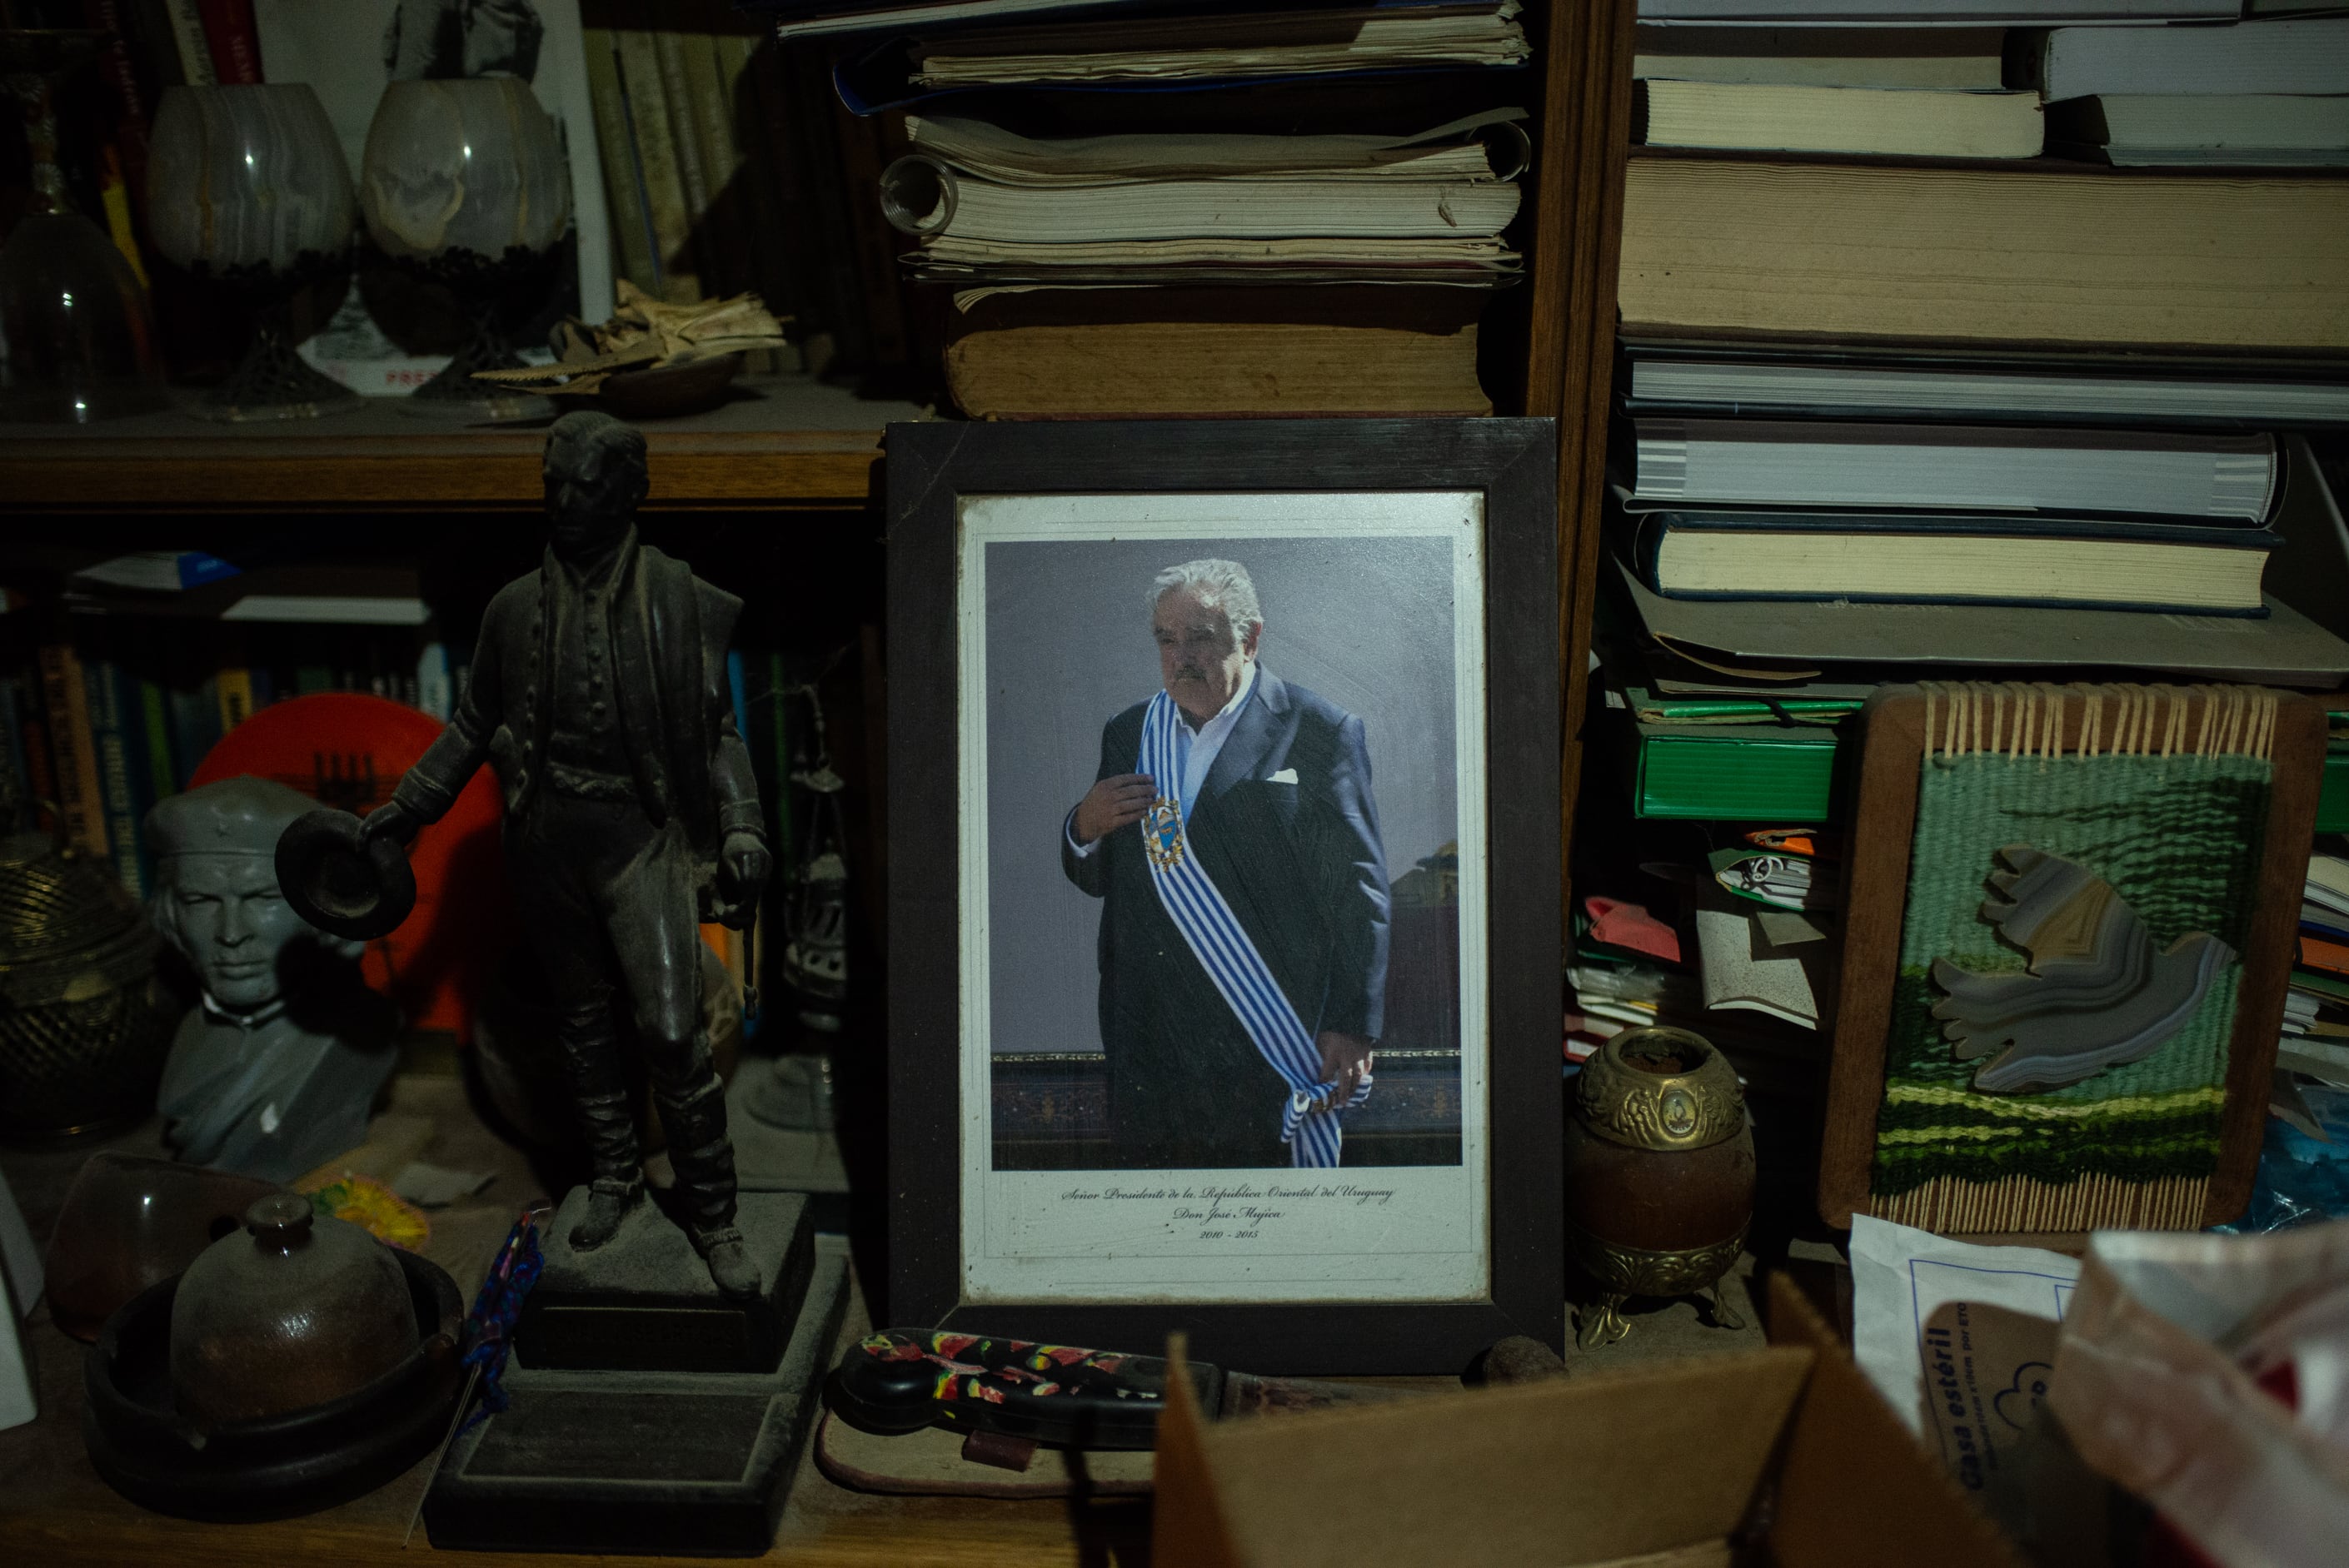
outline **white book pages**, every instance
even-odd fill
[[[1785,948],[1771,941],[1758,919],[1731,909],[1701,907],[1693,913],[1700,948],[1705,1007],[1709,1009],[1741,1009],[1763,1013],[1805,1028],[1817,1028],[1819,1011],[1812,970],[1826,962],[1826,950],[1815,942]]]
[[[1500,108],[1408,135],[1268,135],[1214,132],[1109,135],[1049,139],[1026,138],[982,120],[957,117],[907,115],[905,130],[912,148],[959,170],[1003,184],[1042,186],[1240,175],[1314,179],[1337,177],[1459,180],[1511,179],[1523,170],[1526,159],[1523,108]],[[1485,135],[1495,136],[1498,146],[1488,151]]]
[[[2036,93],[1925,90],[1659,80],[1645,83],[1646,145],[1749,150],[1840,152],[1868,155],[2024,159],[2038,155],[2044,139]]]
[[[2333,690],[2349,672],[2349,645],[2268,594],[2264,616],[2151,614],[2137,611],[1992,605],[1846,603],[1830,605],[1777,601],[1671,599],[1651,593],[1619,558],[1613,572],[1647,632],[1667,646],[1717,669],[1784,669],[1792,665],[1868,664],[1985,670],[2056,666],[2161,671],[2199,680],[2229,680]]]
[[[1032,243],[950,234],[926,239],[918,255],[921,265],[1007,265],[1049,269],[1174,267],[1205,263],[1340,269],[1391,263],[1496,269],[1518,259],[1494,237],[1246,239],[1242,237]]]
[[[2068,370],[2035,372],[1724,361],[1701,358],[1634,359],[1631,393],[1635,398],[1796,412],[1845,407],[1961,417],[2006,413],[2095,415],[2154,419],[2223,415],[2255,422],[2302,423],[2349,420],[2349,382],[2284,382],[2096,374]]]
[[[2306,902],[2337,913],[2349,913],[2349,859],[2329,854],[2312,855],[2307,872],[2304,896]]]
[[[2261,93],[2235,95],[2108,94],[2089,100],[2102,116],[2108,147],[2183,151],[2301,149],[2314,151],[2349,150],[2349,97]],[[2341,88],[2349,95],[2349,72],[2344,72]]]
[[[1952,27],[1896,32],[1879,28],[1661,26],[1642,22],[1636,34],[1635,78],[1882,88],[2000,90],[2002,81],[2003,29]]]
[[[968,176],[928,159],[914,155],[893,163],[883,176],[883,206],[892,223],[905,232],[1018,243],[1102,242],[1220,237],[1275,241],[1298,237],[1406,239],[1495,235],[1515,217],[1520,196],[1516,185],[1490,181],[1320,181],[1240,178],[1038,188],[1008,185]]]
[[[2002,5],[1993,0],[1639,0],[1637,14],[1640,22],[1764,23],[1784,26],[1897,26],[1900,27],[1994,25],[2046,26],[2052,23],[2135,23],[2236,17],[2239,0],[2007,0]]]
[[[1115,18],[1053,26],[947,34],[916,46],[912,80],[918,86],[1009,85],[1050,81],[1141,81],[1325,73],[1414,66],[1493,67],[1520,64],[1531,57],[1516,0],[1479,5],[1353,8],[1315,11],[1237,12],[1195,18]]]
[[[2269,514],[2280,468],[2273,437],[2200,436],[2081,430],[1884,426],[1820,422],[1638,419],[1636,497],[1645,500],[1806,506],[2162,514],[2260,521]]]
[[[2049,104],[2091,95],[2157,95],[2331,94],[2349,92],[2349,15],[2249,21],[2226,28],[2113,27],[2058,27],[2047,35],[2039,65],[2039,87]]]

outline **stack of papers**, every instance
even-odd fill
[[[2303,891],[2294,965],[2288,992],[2277,1066],[2334,1087],[2349,1088],[2349,857],[2321,851],[2312,855]]]
[[[913,79],[916,86],[935,88],[1072,82],[1151,82],[1283,76],[1436,66],[1470,67],[1524,64],[1531,56],[1516,0],[1485,0],[1481,3],[1385,6],[1182,17],[1141,17],[951,34],[916,44]]]
[[[1518,259],[1499,239],[1520,203],[1515,179],[1528,157],[1521,110],[1505,108],[1405,135],[1125,134],[1047,140],[1021,137],[981,120],[910,116],[905,128],[914,150],[883,173],[881,199],[891,223],[921,242],[906,259],[916,281],[992,285],[1269,283],[1424,283],[1489,286],[1516,273]]]

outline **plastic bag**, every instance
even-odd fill
[[[2349,1218],[2349,1091],[2313,1085],[2299,1089],[2302,1103],[2333,1140],[2323,1142],[2272,1115],[2268,1120],[2253,1197],[2241,1220],[2218,1229],[2238,1234],[2268,1232],[2330,1219]]]
[[[2149,1502],[2168,1523],[2224,1568],[2332,1568],[2349,1558],[2349,1221],[2251,1235],[2107,1232],[2095,1234],[2063,1325],[2049,1399],[2076,1452],[2095,1470]]]

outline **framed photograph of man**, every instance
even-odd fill
[[[1506,1333],[1559,1340],[1558,764],[1554,427],[1538,420],[1275,421],[892,426],[888,440],[891,1320],[1154,1353],[1168,1328],[1188,1329],[1195,1355],[1261,1371],[1453,1371]]]

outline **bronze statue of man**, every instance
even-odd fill
[[[504,799],[507,869],[559,1010],[559,1040],[595,1170],[586,1212],[569,1237],[584,1252],[608,1243],[643,1193],[640,1152],[618,1057],[614,1004],[626,998],[667,1140],[687,1233],[728,1295],[755,1296],[761,1278],[735,1226],[736,1184],[723,1097],[701,1022],[698,923],[747,923],[771,866],[754,774],[729,700],[724,661],[741,601],[694,578],[688,565],[638,542],[633,513],[648,490],[643,436],[607,415],[567,414],[551,427],[543,469],[550,540],[541,568],[501,590],[488,605],[468,684],[449,727],[364,825],[364,834],[407,843],[443,813],[484,759],[493,768]]]

